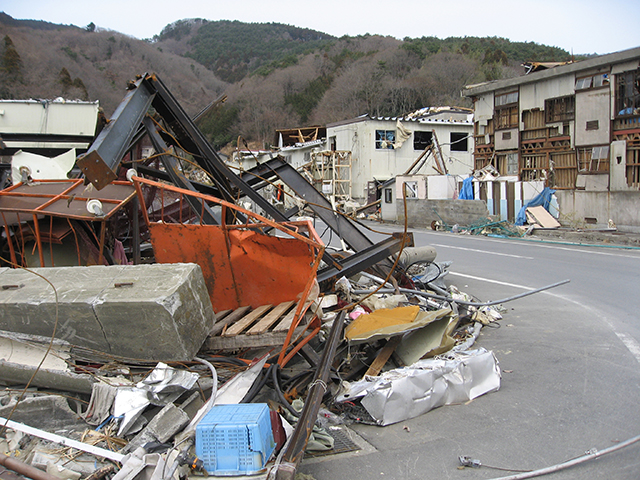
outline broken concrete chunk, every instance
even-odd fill
[[[10,414],[13,421],[32,425],[37,425],[42,430],[51,432],[55,432],[63,429],[83,431],[87,426],[81,417],[69,407],[67,400],[61,396],[48,395],[28,398],[23,398],[14,411],[15,400],[0,408],[0,417],[8,418]]]
[[[40,268],[33,271],[49,280],[55,289],[42,278],[23,270],[4,269],[0,275],[0,329],[8,331],[48,337],[52,335],[57,318],[56,337],[73,344],[117,356],[155,361],[165,360],[182,361],[191,360],[202,345],[213,325],[215,318],[200,267],[194,264],[155,264],[147,265]]]
[[[147,443],[154,442],[165,443],[170,440],[173,436],[184,428],[189,423],[190,419],[188,415],[181,409],[170,403],[161,409],[140,433],[133,438],[125,448],[123,452],[130,452],[134,451],[139,447],[144,447]]]

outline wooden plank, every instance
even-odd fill
[[[295,301],[290,301],[288,302],[284,302],[278,305],[270,312],[257,323],[246,332],[246,334],[251,335],[259,334],[263,333],[268,329],[276,322],[280,319],[280,318],[290,307],[296,303]]]
[[[227,309],[229,310],[224,310],[216,313],[216,319],[219,321],[223,319],[233,311],[232,309]]]
[[[387,341],[386,345],[381,349],[376,358],[369,368],[365,373],[365,376],[377,376],[380,372],[399,344],[402,338],[402,335],[396,335]]]
[[[283,318],[273,330],[275,332],[288,331],[293,321],[297,308],[294,308]],[[306,302],[305,306],[302,311],[304,312],[308,306],[312,302]]]
[[[535,223],[539,224],[542,228],[558,228],[561,226],[559,222],[542,206],[537,206],[535,207],[528,207],[526,210],[526,214],[531,216],[535,219]]]
[[[282,347],[286,338],[288,331],[277,332],[268,331],[259,335],[238,335],[230,337],[222,336],[208,337],[203,346],[202,351],[207,352],[212,351],[231,350],[235,350],[247,348],[274,347]],[[294,333],[294,338],[302,334],[305,327],[298,327]]]
[[[212,328],[210,335],[212,336],[219,335],[223,331],[226,326],[231,324],[237,321],[241,318],[250,310],[251,306],[243,306],[236,309],[231,313],[227,315],[221,320],[216,322]]]
[[[223,335],[227,337],[238,335],[244,331],[248,327],[257,319],[270,309],[272,308],[272,305],[262,305],[254,310],[232,325]]]

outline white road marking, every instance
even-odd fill
[[[600,315],[600,318],[606,323],[640,364],[640,344],[632,337],[624,333],[617,331],[613,325],[604,315]],[[459,276],[465,278],[517,288],[525,290],[534,290],[534,288],[487,278],[480,277],[453,272],[449,272],[449,275]],[[583,308],[587,308],[584,304],[568,298],[566,296],[553,293],[549,291],[543,291],[539,293],[552,295],[575,304]]]
[[[533,260],[534,257],[516,255],[500,253],[490,251],[461,247],[457,247],[449,245],[435,244],[428,244],[434,247],[438,247],[455,249],[469,251],[476,252],[493,255],[503,256],[524,259]]]

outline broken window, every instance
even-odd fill
[[[575,90],[583,90],[593,88],[597,88],[609,85],[609,74],[607,73],[592,75],[576,79]]]
[[[577,148],[578,167],[580,173],[605,173],[609,171],[609,148],[608,144],[603,146],[585,147]]]
[[[375,135],[376,135],[375,140],[375,145],[376,149],[392,149],[395,141],[395,130],[376,130]]]
[[[546,123],[552,123],[573,120],[575,115],[575,96],[570,96],[560,97],[545,100],[545,115]]]
[[[414,131],[414,142],[413,146],[414,150],[424,150],[429,147],[432,143],[432,137],[433,133],[430,131]]]
[[[517,153],[508,153],[507,156],[507,175],[518,175],[519,172],[518,155]]]
[[[407,199],[416,198],[418,198],[418,182],[416,181],[408,181],[410,182],[405,182],[405,194]]]
[[[495,109],[496,129],[517,128],[519,119],[518,110],[518,91],[497,95],[495,96]]]
[[[465,133],[450,132],[450,137],[451,151],[464,151],[464,152],[468,151],[468,141],[469,135]]]
[[[616,97],[615,101],[617,116],[637,115],[640,114],[640,69],[626,72],[616,75]]]

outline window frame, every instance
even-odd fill
[[[395,130],[389,130],[375,129],[375,149],[378,150],[394,149],[395,137]],[[383,146],[383,142],[387,142],[387,146]]]
[[[468,152],[469,150],[468,139],[469,141],[470,134],[462,132],[450,132],[450,151],[463,152]],[[463,144],[465,148],[460,148]],[[454,135],[455,136],[459,137],[454,139]]]
[[[413,145],[413,149],[417,151],[422,151],[430,147],[433,143],[433,131],[425,131],[417,130],[413,132],[414,136]],[[418,139],[419,135],[421,138],[423,134],[428,137],[428,143],[423,139]]]
[[[545,99],[545,123],[560,123],[575,120],[575,95],[565,96]]]

